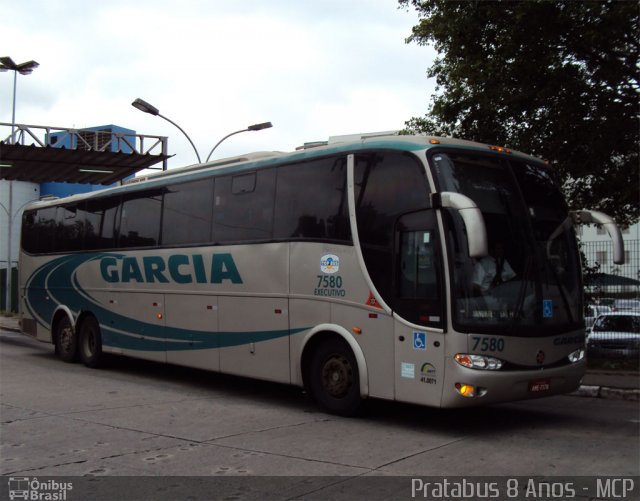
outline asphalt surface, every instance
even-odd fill
[[[453,482],[475,482],[476,488],[494,486],[499,499],[552,499],[532,495],[523,486],[537,487],[536,482],[550,479],[557,488],[553,499],[607,499],[602,486],[617,487],[624,500],[640,498],[639,404],[629,400],[635,393],[632,375],[597,373],[588,381],[628,386],[620,388],[597,386],[597,395],[588,394],[594,386],[585,384],[579,393],[600,398],[561,396],[462,410],[441,410],[391,402],[369,401],[364,415],[353,419],[329,415],[303,395],[299,388],[114,356],[105,369],[96,370],[58,360],[50,346],[15,332],[0,326],[0,494],[2,500],[16,495],[21,479],[29,479],[29,499],[89,500],[272,499],[338,500],[420,499],[411,488]],[[454,493],[437,496],[430,490],[428,499],[461,499]],[[520,485],[519,497],[507,489]],[[616,484],[603,484],[612,477]]]

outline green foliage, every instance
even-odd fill
[[[564,182],[565,192],[572,208],[594,208],[610,214],[623,226],[638,220],[640,193],[639,141],[639,57],[640,15],[636,1],[561,1],[539,0],[518,1],[398,0],[402,7],[414,6],[422,18],[407,41],[435,47],[440,55],[428,70],[428,76],[436,78],[437,88],[427,116],[407,121],[407,129],[412,132],[454,136],[492,144],[504,145],[550,160]]]

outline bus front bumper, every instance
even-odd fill
[[[511,371],[490,371],[471,369],[461,366],[451,359],[448,359],[442,396],[442,407],[465,407],[520,400],[570,393],[578,389],[586,370],[586,360],[584,359],[570,365],[546,369]]]

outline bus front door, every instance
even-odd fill
[[[395,241],[393,259],[393,274],[394,278],[392,304],[395,320],[395,355],[396,375],[395,380],[396,400],[436,406],[440,405],[444,372],[444,329],[446,320],[443,281],[443,268],[440,241],[435,211],[425,210],[405,215],[398,219],[395,229]]]

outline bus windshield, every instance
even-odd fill
[[[462,331],[497,332],[517,336],[547,336],[551,333],[581,327],[582,288],[577,245],[566,205],[548,169],[544,164],[526,160],[478,154],[437,152],[431,155],[431,163],[441,191],[458,192],[471,198],[481,210],[487,228],[489,255],[479,259],[470,258],[467,251],[465,227],[456,212],[450,211],[448,234],[453,279],[452,294],[453,326]]]

